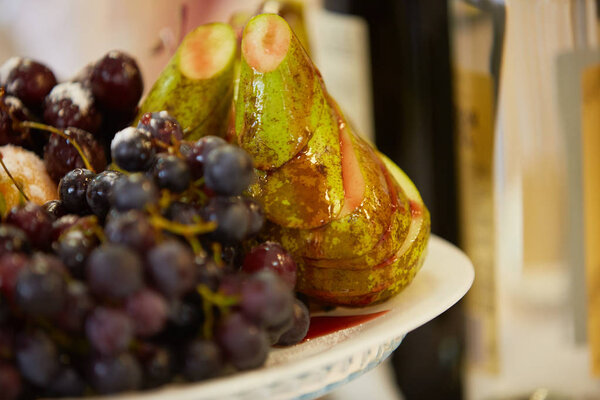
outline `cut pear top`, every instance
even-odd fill
[[[214,23],[201,26],[188,35],[181,44],[180,59],[182,73],[187,77],[194,80],[201,79],[209,79],[215,76],[230,64],[234,59],[236,52],[236,43],[235,34],[229,25],[220,23]]]

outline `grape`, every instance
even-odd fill
[[[168,308],[165,299],[157,293],[148,289],[143,289],[129,298],[126,303],[126,310],[133,322],[136,335],[144,337],[155,335],[161,331],[165,326],[168,314]]]
[[[262,229],[265,220],[264,215],[264,211],[261,204],[256,201],[252,199],[247,197],[242,198],[246,205],[250,213],[250,217],[248,229],[247,236],[253,236],[258,234]]]
[[[183,361],[183,375],[190,381],[194,382],[204,380],[219,375],[223,367],[223,363],[221,351],[217,344],[212,341],[198,339],[191,342],[185,347]]]
[[[200,217],[200,213],[197,207],[192,204],[177,201],[173,201],[167,208],[164,213],[167,218],[173,221],[183,224],[195,224]]]
[[[77,149],[73,145],[71,140],[66,139],[55,133],[52,133],[44,150],[44,162],[48,173],[53,180],[57,182],[70,171],[76,168],[85,168],[86,166]],[[78,144],[91,166],[96,171],[101,171],[105,169],[107,161],[103,146],[97,141],[91,133],[74,127],[69,127],[63,131]]]
[[[126,112],[135,108],[143,92],[143,83],[141,73],[135,60],[125,53],[118,51],[111,51],[93,65],[90,77],[90,83],[93,94],[96,100],[102,108],[113,111],[122,112]]]
[[[267,334],[261,329],[251,322],[246,319],[242,314],[235,312],[225,318],[220,325],[216,334],[216,339],[224,353],[227,360],[235,367],[240,370],[252,369],[263,365],[266,359],[269,347]]]
[[[4,224],[0,224],[0,256],[4,254],[9,253],[21,252],[26,253],[30,252],[30,244],[26,234],[23,230],[13,226]]]
[[[112,356],[117,355],[126,350],[132,340],[134,327],[131,319],[123,312],[119,310],[103,307],[98,307],[90,314],[85,323],[85,329],[87,338],[94,349],[100,354],[106,356]]]
[[[16,145],[20,145],[24,147],[30,147],[32,143],[30,135],[31,131],[27,128],[23,128],[18,125],[21,122],[34,119],[30,112],[17,97],[5,96],[0,96],[0,145],[12,144]]]
[[[185,245],[176,240],[168,240],[159,244],[150,251],[147,258],[147,265],[155,286],[160,292],[169,298],[179,297],[189,291],[195,286],[196,278],[196,267],[194,263],[194,256],[190,249]]]
[[[158,192],[153,182],[142,174],[138,173],[123,177],[114,184],[110,200],[114,208],[119,211],[125,211],[133,209],[143,210],[148,206],[158,201]]]
[[[29,259],[26,255],[17,253],[7,253],[0,256],[0,292],[9,300],[13,299],[17,281],[20,271],[24,268],[29,261]]]
[[[167,383],[172,379],[175,371],[174,359],[172,354],[166,347],[162,347],[154,344],[141,342],[135,352],[143,371],[144,381],[143,385],[145,389],[155,388]]]
[[[219,287],[220,282],[223,277],[225,272],[225,268],[218,266],[212,259],[208,258],[200,261],[196,261],[197,266],[198,282],[200,284],[204,284],[213,291],[217,291]]]
[[[172,299],[169,305],[168,316],[168,324],[166,328],[160,335],[164,340],[171,340],[174,338],[180,339],[195,337],[197,334],[203,319],[202,310],[195,305],[192,305],[180,299]]]
[[[71,127],[80,128],[93,134],[97,132],[101,123],[101,115],[96,109],[91,90],[82,84],[77,82],[65,82],[55,86],[45,98],[43,106],[44,110],[43,115],[44,121],[48,124],[63,129]]]
[[[279,243],[273,242],[266,242],[256,246],[249,252],[245,256],[242,268],[246,273],[252,273],[264,270],[269,270],[277,274],[287,284],[290,289],[294,289],[296,282],[297,267],[292,257]]]
[[[92,360],[90,367],[89,380],[93,388],[100,394],[112,394],[120,392],[140,389],[142,382],[142,372],[139,364],[131,354],[127,353],[123,353],[115,357],[98,357]]]
[[[113,187],[117,180],[123,177],[123,174],[117,171],[107,170],[109,171],[104,171],[96,175],[89,184],[86,193],[86,199],[89,206],[93,213],[103,220],[106,216],[110,208],[110,198]]]
[[[210,151],[206,157],[204,165],[204,173],[207,187],[215,191],[217,194],[229,196],[240,195],[255,179],[252,160],[248,153],[236,146],[227,144],[219,147]]]
[[[209,135],[201,138],[195,142],[182,142],[179,149],[180,153],[182,154],[188,165],[194,179],[198,179],[204,177],[204,166],[206,155],[215,148],[228,144],[225,140],[219,137]]]
[[[42,388],[47,387],[52,381],[59,371],[59,356],[57,348],[54,344],[46,335],[39,331],[26,334],[21,334],[17,339],[16,362],[23,377],[30,382]]]
[[[224,197],[218,196],[210,199],[207,205],[202,211],[205,221],[215,222],[217,226],[216,230],[210,234],[212,239],[228,244],[239,242],[247,236],[248,228],[250,221],[250,213],[243,200],[238,197]]]
[[[21,229],[27,236],[31,244],[36,248],[44,250],[48,249],[51,243],[51,236],[53,219],[42,206],[30,202],[23,205],[12,208],[6,216],[7,223]]]
[[[173,155],[163,154],[159,154],[150,171],[158,187],[162,189],[167,189],[175,193],[180,193],[184,191],[189,187],[191,180],[191,173],[185,161]]]
[[[162,112],[146,113],[141,117],[137,127],[138,129],[142,129],[148,132],[151,136],[153,138],[168,145],[173,144],[173,141],[180,141],[183,137],[183,131],[176,119],[169,115],[167,111],[160,111]]]
[[[293,320],[291,327],[281,335],[277,343],[278,345],[285,346],[296,344],[304,339],[308,331],[310,323],[310,317],[309,312],[304,303],[297,299],[295,299],[293,309]]]
[[[75,280],[71,280],[68,284],[65,303],[62,309],[55,319],[56,323],[59,328],[71,333],[79,333],[83,332],[85,321],[88,315],[94,307],[94,302],[90,294],[86,285],[79,281]]]
[[[125,245],[132,249],[144,254],[155,244],[157,232],[150,222],[146,214],[137,210],[130,210],[124,213],[119,213],[111,216],[107,221],[105,228],[105,235],[109,242]]]
[[[47,202],[42,206],[51,217],[52,217],[54,221],[53,222],[59,218],[62,217],[67,214],[67,211],[64,206],[60,200],[51,200]]]
[[[68,212],[81,215],[86,215],[91,212],[86,199],[86,194],[87,188],[90,182],[94,177],[94,173],[86,169],[78,168],[66,174],[60,181],[58,188],[60,199]]]
[[[7,93],[17,97],[29,108],[33,110],[40,110],[46,96],[57,83],[57,81],[53,73],[48,67],[41,63],[30,59],[22,58],[15,60],[14,58],[5,63],[5,65],[11,62],[13,66],[6,73],[4,85],[6,86]]]
[[[22,390],[21,376],[16,368],[9,364],[0,361],[0,387],[1,391],[0,397],[4,400],[17,400]]]
[[[142,264],[140,259],[136,253],[124,246],[116,244],[103,244],[95,249],[90,255],[87,262],[87,280],[89,287],[93,294],[100,297],[118,301],[126,298],[134,293],[141,288],[143,283]]]
[[[61,217],[54,221],[52,225],[52,232],[51,237],[53,242],[58,241],[61,235],[62,235],[72,228],[75,225],[79,223],[81,218],[79,216],[72,214],[68,214]]]
[[[294,298],[292,293],[284,281],[279,278],[274,272],[264,270],[249,276],[242,286],[240,304],[241,312],[248,318],[261,326],[269,327],[273,327],[281,324],[290,318],[293,312],[293,304]]]
[[[21,271],[17,279],[15,291],[15,296],[16,302],[22,311],[28,315],[34,317],[48,317],[56,315],[62,308],[65,303],[66,297],[66,282],[63,275],[59,270],[53,268],[49,259],[52,256],[41,256],[29,262],[25,268]]]
[[[140,171],[146,171],[151,166],[155,156],[155,149],[152,143],[149,133],[141,129],[137,129],[132,127],[128,127],[116,133],[111,143],[111,153],[113,161],[122,169],[133,172]]]
[[[85,383],[82,378],[74,368],[70,367],[63,367],[49,386],[49,389],[52,394],[56,396],[83,396],[85,389]]]
[[[82,280],[85,273],[85,264],[89,255],[97,245],[97,238],[93,235],[87,234],[83,231],[79,229],[71,229],[59,238],[58,242],[53,245],[56,253],[70,272],[72,276]]]

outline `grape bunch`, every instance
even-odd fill
[[[286,346],[300,342],[308,331],[309,319],[307,307],[293,295],[297,268],[290,254],[277,243],[258,240],[264,221],[262,206],[244,194],[255,178],[252,160],[246,152],[216,136],[207,136],[195,141],[186,141],[179,123],[165,111],[144,114],[136,127],[128,126],[116,132],[108,149],[113,162],[107,167],[101,145],[88,126],[58,126],[46,146],[45,157],[59,182],[59,199],[40,205],[25,203],[9,211],[0,225],[0,386],[4,400],[117,393],[124,391],[155,388],[175,380],[196,381],[264,365],[271,345]],[[138,101],[121,93],[121,102],[111,102],[109,92],[119,92],[118,86],[107,86],[111,89],[96,100],[105,113],[124,113]],[[107,84],[93,74],[78,89],[93,88]],[[48,111],[48,97],[36,106]],[[48,96],[58,98],[56,91],[60,84],[52,87]],[[65,102],[70,110],[81,101]],[[114,68],[112,61],[105,68]]]

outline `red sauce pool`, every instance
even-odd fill
[[[329,334],[335,332],[362,324],[363,323],[370,321],[387,313],[388,309],[380,312],[360,315],[344,316],[321,316],[311,317],[309,330],[303,341],[305,341]]]

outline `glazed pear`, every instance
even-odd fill
[[[383,300],[396,293],[412,279],[422,261],[421,257],[429,234],[429,214],[405,176],[396,170],[392,172],[376,151],[356,134],[335,102],[328,94],[318,71],[285,21],[275,14],[262,14],[251,19],[244,30],[241,48],[240,80],[236,105],[236,132],[239,145],[253,155],[259,178],[250,193],[263,202],[269,223],[265,231],[265,238],[279,241],[295,255],[299,268],[297,289],[315,299],[326,303],[360,306]]]
[[[223,23],[213,23],[200,26],[186,36],[174,55],[160,75],[140,107],[137,120],[145,113],[166,110],[179,121],[184,131],[185,139],[193,140],[206,135],[226,136],[227,123],[233,97],[234,81],[234,70],[237,48],[236,36],[231,26]]]

